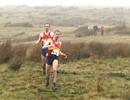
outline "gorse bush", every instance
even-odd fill
[[[24,45],[19,45],[12,47],[13,53],[11,61],[10,59],[9,67],[10,69],[15,71],[19,70],[22,64],[24,63],[26,55],[26,46]]]
[[[22,64],[23,64],[23,60],[25,60],[20,58],[21,57],[16,56],[12,58],[9,64],[9,69],[14,70],[12,71],[16,71],[19,70]]]
[[[11,45],[11,41],[9,40],[7,41],[6,42],[1,44],[0,47],[0,63],[4,63],[8,61],[9,61],[10,57],[11,59],[12,54]]]

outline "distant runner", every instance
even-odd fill
[[[53,91],[56,91],[58,88],[57,83],[56,85],[57,79],[57,71],[59,63],[59,56],[62,55],[66,58],[67,58],[67,55],[63,53],[62,53],[60,49],[61,49],[61,42],[59,38],[61,34],[59,30],[56,30],[54,34],[54,37],[52,41],[53,41],[53,45],[55,46],[48,48],[49,50],[49,54],[47,58],[46,71],[46,86],[50,85],[49,84],[49,79],[51,67],[52,69],[54,78],[53,79],[53,86],[52,87]]]
[[[43,65],[43,74],[45,74],[45,69],[46,61],[48,53],[48,46],[49,48],[50,44],[53,44],[49,42],[51,38],[52,39],[54,35],[54,33],[50,31],[50,24],[46,23],[46,25],[45,23],[43,27],[45,31],[41,32],[39,35],[39,40],[37,42],[41,47],[42,48],[41,51],[41,57]]]
[[[100,30],[101,32],[102,37],[103,36],[105,31],[105,27],[103,26],[101,26]]]

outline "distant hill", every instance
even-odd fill
[[[87,24],[87,25],[91,24],[91,25],[95,24],[116,25],[120,24],[120,22],[126,22],[127,25],[130,25],[130,9],[120,8],[104,8],[100,9],[94,8],[87,8],[69,7],[62,7],[58,6],[50,7],[45,6],[43,7],[37,7],[19,6],[12,6],[10,7],[6,7],[0,8],[0,25],[4,26],[7,23],[22,23],[22,22],[26,23],[26,22],[31,24],[35,26],[40,26],[44,23],[47,22],[53,25],[58,26],[79,26]]]

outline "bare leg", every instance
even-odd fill
[[[43,67],[43,75],[45,75],[45,73],[46,69],[45,71],[46,65],[46,56],[45,58],[42,54],[41,56]]]
[[[46,64],[46,69],[45,73],[46,71],[45,75],[46,81],[46,86],[50,85],[49,84],[50,71],[51,67],[50,65]]]
[[[57,72],[58,64],[58,60],[54,60],[53,63],[53,67],[52,65],[53,71],[53,77],[54,75],[53,81],[53,85],[52,90],[55,91],[59,88],[58,87],[56,83],[57,81]]]
[[[57,74],[58,64],[58,60],[54,60],[53,63],[53,72],[54,76],[53,83],[56,83],[57,79]]]

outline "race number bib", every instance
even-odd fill
[[[60,54],[60,50],[54,49],[56,50],[53,50],[52,54],[56,55],[57,56],[61,55]]]

